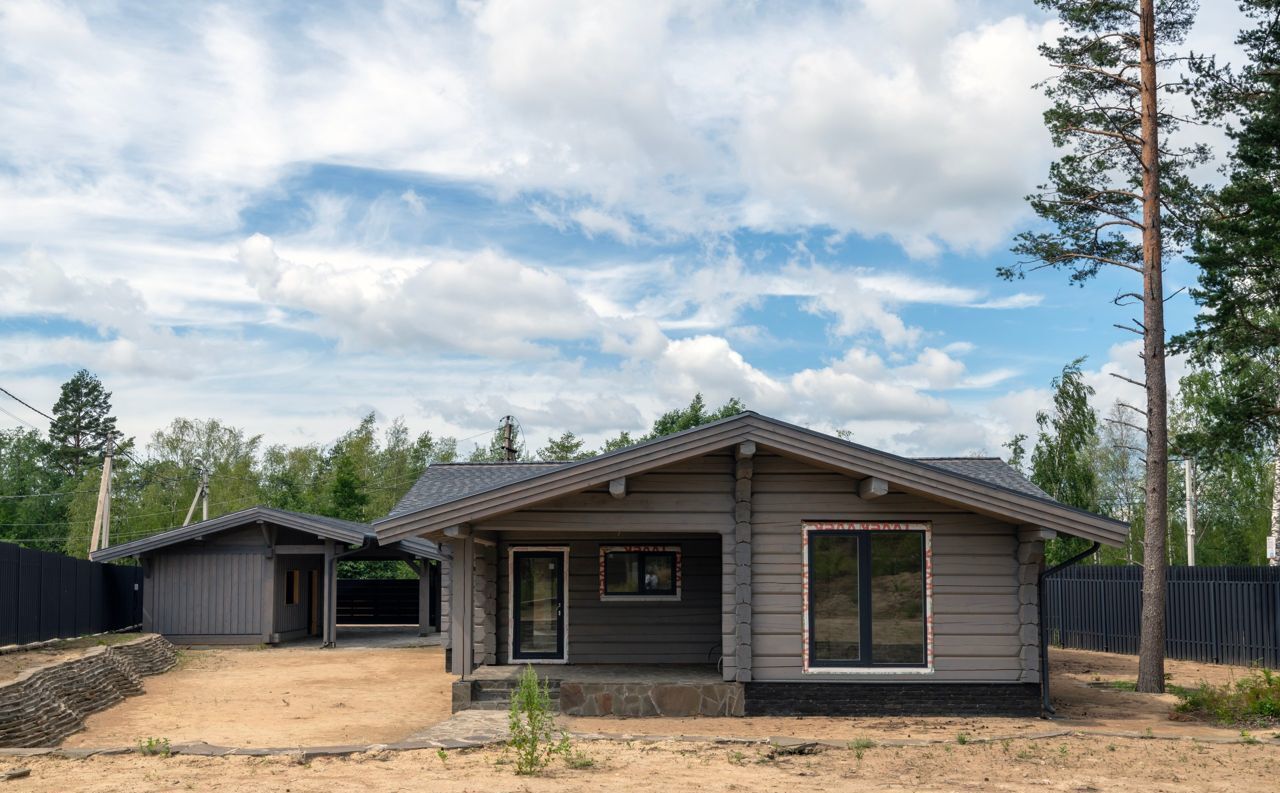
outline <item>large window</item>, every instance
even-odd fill
[[[602,600],[615,599],[680,599],[680,548],[670,546],[602,546],[600,561],[600,594]]]
[[[805,525],[806,550],[805,567],[806,583],[805,668],[819,669],[866,667],[930,667],[931,659],[929,616],[929,525],[924,523],[822,523]]]

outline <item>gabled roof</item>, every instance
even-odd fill
[[[331,517],[302,513],[262,506],[255,506],[249,508],[96,551],[90,554],[91,561],[109,561],[145,553],[186,541],[260,521],[313,534],[348,544],[359,545],[376,542],[376,536],[370,525]],[[415,555],[436,559],[442,558],[439,548],[431,541],[421,538],[407,538],[400,544],[404,550]]]
[[[747,411],[728,418],[581,461],[567,463],[431,466],[393,513],[373,524],[380,542],[387,543],[411,536],[420,536],[466,522],[475,522],[603,484],[614,478],[637,475],[653,469],[751,441],[763,449],[856,477],[876,476],[888,480],[893,488],[955,505],[1014,524],[1036,526],[1119,546],[1127,536],[1129,524],[1056,502],[998,458],[928,458],[912,460]]]

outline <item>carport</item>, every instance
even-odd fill
[[[94,552],[91,557],[95,562],[137,557],[143,569],[143,629],[182,644],[270,644],[316,636],[324,646],[333,646],[337,639],[339,593],[337,571],[339,560],[404,560],[418,573],[418,632],[422,634],[438,631],[440,578],[441,550],[431,541],[416,539],[380,546],[368,524],[259,506]]]

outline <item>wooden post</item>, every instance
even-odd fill
[[[452,553],[450,597],[450,622],[451,672],[465,679],[473,669],[472,660],[474,656],[473,631],[473,608],[474,596],[472,579],[474,567],[474,543],[470,537],[464,536],[449,540]]]
[[[323,608],[322,647],[332,647],[334,643],[332,624],[330,620],[330,602],[333,583],[330,573],[333,562],[334,549],[332,540],[326,539],[323,567],[323,594],[322,598]]]
[[[735,459],[734,602],[735,671],[734,679],[739,682],[750,682],[752,678],[753,657],[752,640],[752,498],[753,459],[756,449],[754,442],[743,442],[736,450]]]
[[[433,566],[429,560],[421,558],[415,566],[419,579],[419,636],[426,636],[433,632],[433,627],[431,620],[430,608],[433,572]]]

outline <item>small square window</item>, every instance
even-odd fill
[[[678,547],[656,546],[607,546],[601,548],[601,599],[617,598],[660,599],[680,599],[680,551]]]

